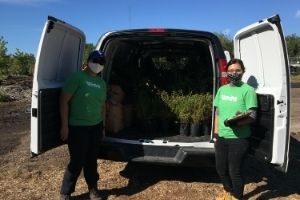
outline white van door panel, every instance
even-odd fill
[[[52,17],[48,17],[43,30],[38,49],[33,80],[32,97],[31,128],[31,150],[33,154],[38,154],[59,144],[59,122],[59,99],[60,89],[62,86],[66,77],[71,73],[80,70],[82,63],[82,58],[85,42],[85,37],[83,32],[76,28],[62,21]]]
[[[280,19],[278,15],[260,21],[241,30],[234,36],[234,51],[235,57],[243,60],[246,70],[243,77],[243,81],[254,87],[258,96],[258,121],[252,132],[254,132],[254,136],[251,141],[254,154],[258,158],[275,165],[279,169],[283,171],[287,171],[289,143],[290,111],[290,101],[289,72],[287,55],[285,41],[280,23]]]

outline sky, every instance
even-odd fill
[[[87,43],[91,43],[95,45],[101,35],[108,31],[138,28],[173,28],[197,30],[201,30],[213,32],[223,33],[232,38],[239,29],[265,18],[279,14],[285,36],[293,34],[300,36],[300,0],[253,0],[249,1],[237,0],[217,0],[213,1],[205,0],[84,0],[0,0],[0,35],[7,43],[8,54],[12,54],[18,49],[24,52],[36,55],[37,49],[44,25],[48,17],[51,16],[62,20],[82,30],[85,34]]]

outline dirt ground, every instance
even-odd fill
[[[28,200],[47,199],[58,199],[60,186],[65,167],[68,162],[68,154],[66,145],[47,152],[37,157],[31,158],[30,147],[30,99],[26,93],[22,98],[12,102],[0,104],[0,199],[11,200],[15,200],[24,199]],[[99,160],[100,184],[103,199],[114,200],[120,199],[137,200],[144,199],[167,200],[171,199],[192,200],[207,200],[214,199],[217,192],[221,190],[221,186],[218,177],[214,168],[179,168],[162,166],[144,165],[103,160]],[[286,174],[277,171],[251,158],[247,159],[245,195],[246,199],[288,199],[293,200],[300,199],[300,122],[300,88],[292,88],[292,120],[290,152],[289,169]],[[73,199],[88,199],[87,189],[82,175],[76,185],[76,191],[73,195]]]

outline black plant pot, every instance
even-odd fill
[[[191,123],[190,128],[190,135],[194,137],[201,136],[202,132],[202,125],[197,123]]]
[[[209,124],[208,123],[204,123],[202,127],[203,134],[205,135],[209,135],[210,134],[210,130],[211,128]]]
[[[190,124],[188,123],[180,123],[180,135],[183,135],[188,136],[190,133]]]

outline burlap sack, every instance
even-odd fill
[[[118,85],[110,85],[109,88],[109,100],[114,104],[122,103],[122,102],[124,98],[124,92],[120,86]]]
[[[107,103],[106,112],[106,123],[105,128],[107,132],[116,133],[120,131],[124,128],[123,111],[123,105],[119,103],[116,104],[111,102],[109,102]]]

